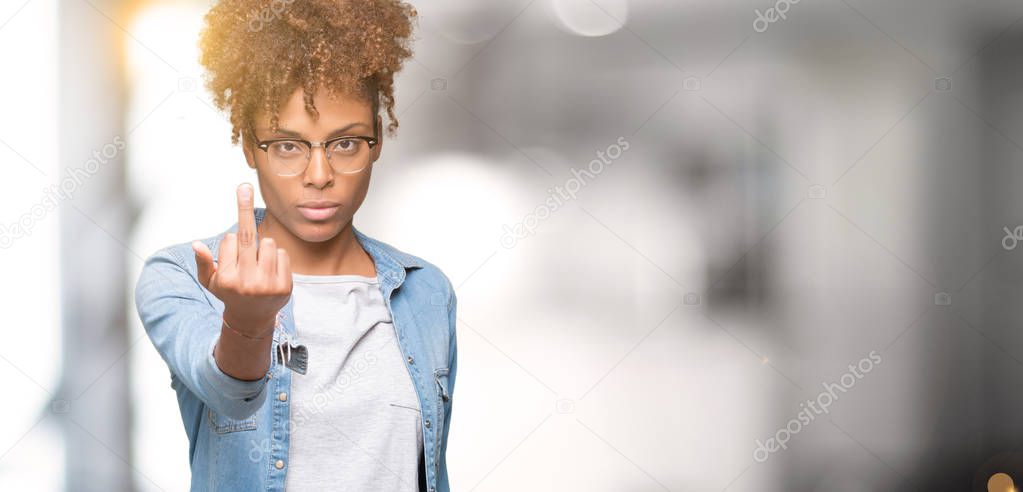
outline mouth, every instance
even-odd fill
[[[307,220],[316,221],[322,221],[330,218],[336,214],[340,207],[340,204],[335,202],[317,202],[315,203],[308,203],[302,204],[297,207],[299,211]]]

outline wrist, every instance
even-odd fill
[[[239,337],[251,340],[261,340],[271,337],[276,325],[276,316],[267,319],[263,319],[239,316],[232,312],[225,310],[222,316],[223,332],[231,333],[235,337]]]

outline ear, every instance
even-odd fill
[[[379,159],[382,149],[384,140],[384,136],[382,132],[382,119],[380,115],[375,116],[375,133],[377,136],[377,144],[374,146],[373,151],[371,158],[371,162],[375,162]]]

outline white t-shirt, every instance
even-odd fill
[[[396,333],[376,278],[357,275],[314,275],[292,274],[296,341],[308,348],[307,374],[292,373],[291,394],[286,396],[291,402],[289,463],[285,486],[287,491],[417,491],[419,460],[423,447],[421,416],[417,394],[397,343]]]

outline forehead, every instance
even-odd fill
[[[372,105],[365,97],[339,93],[331,96],[324,90],[320,89],[313,95],[313,102],[319,117],[315,117],[306,110],[303,89],[297,88],[278,109],[278,126],[315,137],[320,132],[327,132],[356,123],[362,123],[371,129],[373,124]],[[258,128],[269,128],[269,116],[261,112],[256,122]]]

